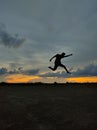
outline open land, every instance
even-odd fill
[[[97,130],[97,84],[95,83],[88,83],[80,84],[76,83],[56,84],[58,83],[50,84],[35,83],[29,84],[31,83],[25,84],[13,84],[1,83],[0,86],[0,130]]]

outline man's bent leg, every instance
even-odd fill
[[[58,66],[56,65],[53,67],[55,68],[49,67],[48,68],[54,71],[56,70]]]
[[[67,69],[65,65],[61,64],[60,66],[64,68],[68,74],[69,73],[70,73]]]

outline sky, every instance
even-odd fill
[[[97,82],[97,0],[0,0],[0,82],[64,82]],[[65,64],[69,71],[71,71],[71,75],[66,73],[66,72],[63,68],[59,68],[54,72],[47,68],[54,65],[54,60],[50,63],[49,60],[52,56],[58,53],[62,53],[64,51],[67,55],[72,53],[73,56],[62,59],[62,63]]]

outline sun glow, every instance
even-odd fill
[[[5,82],[12,83],[25,83],[39,79],[41,78],[38,76],[32,76],[26,75],[18,74],[16,75],[12,75],[6,76],[5,80],[7,81]]]
[[[67,78],[67,82],[75,82],[79,83],[90,82],[97,82],[97,76],[92,76],[94,77],[75,77]]]
[[[25,75],[19,74],[15,74],[13,75],[9,75],[5,77],[5,82],[12,83],[20,83],[35,82],[46,82],[51,83],[56,82],[60,83],[71,82],[81,83],[88,82],[97,82],[97,76],[89,77],[76,77],[64,78],[50,77],[44,77],[38,76],[32,75],[34,76],[30,75]]]

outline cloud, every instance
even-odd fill
[[[18,74],[22,72],[23,68],[24,67],[19,66],[22,64],[16,63],[9,63],[9,69],[8,74]]]
[[[44,74],[39,75],[42,77],[51,77],[64,78],[69,76],[69,74],[68,74],[64,71],[60,72],[62,71],[54,72],[55,71],[51,72],[48,72]]]
[[[19,74],[33,76],[39,74],[40,69],[26,69],[26,70],[21,66],[19,65],[21,64],[15,63],[9,63],[9,67],[7,68],[1,67],[0,70],[0,75],[5,75],[3,74],[10,75]]]
[[[7,73],[8,72],[7,68],[2,67],[1,69],[0,67],[0,75],[3,75]]]
[[[90,64],[86,66],[82,69],[78,68],[80,69],[77,69],[77,71],[73,72],[73,76],[97,76],[97,64]]]
[[[26,75],[35,75],[39,73],[39,69],[31,69],[27,70],[23,72],[22,73]]]
[[[27,75],[31,76],[36,75],[39,73],[39,69],[33,69],[23,70],[23,67],[18,67],[17,69],[11,70],[6,73],[9,74],[20,74]]]
[[[0,23],[0,44],[2,44],[7,47],[10,47],[17,48],[22,45],[25,41],[25,39],[23,38],[18,38],[20,37],[16,34],[17,35],[12,35],[7,32],[6,30],[6,26],[4,24]]]
[[[22,64],[16,63],[9,63],[9,65],[10,71],[7,73],[12,74],[17,74],[30,75],[35,75],[39,73],[39,69],[29,69],[25,70],[21,65]]]
[[[60,72],[50,72],[40,75],[42,77],[59,77],[59,79],[62,75],[63,78],[63,76],[62,72],[58,71]]]
[[[92,64],[94,63],[90,64],[86,66],[82,69],[79,68],[75,71],[72,70],[71,74],[68,74],[64,71],[60,72],[62,71],[56,72],[52,72],[46,73],[40,76],[43,77],[56,77],[61,78],[65,77],[63,78],[74,77],[78,77],[91,76],[97,76],[97,64]]]

